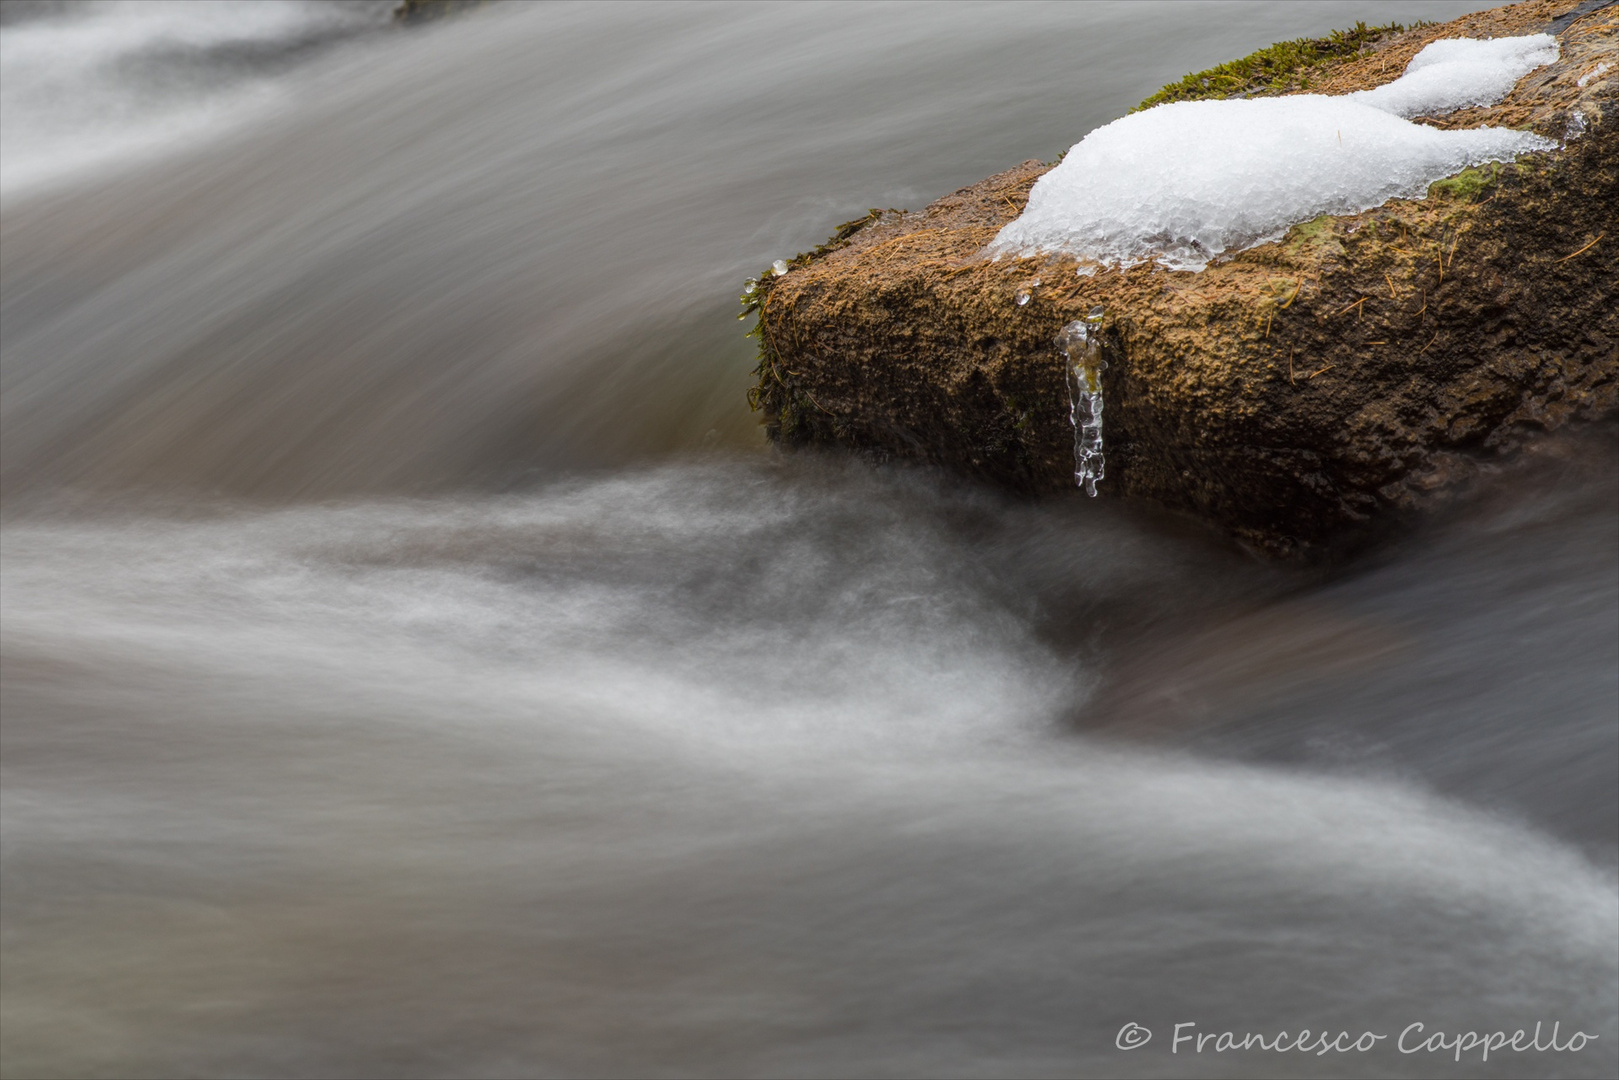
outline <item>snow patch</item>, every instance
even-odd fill
[[[1377,90],[1339,96],[1311,95],[1172,103],[1130,115],[1092,131],[1034,185],[1024,214],[1003,228],[987,250],[991,255],[1068,253],[1094,265],[1130,266],[1152,258],[1174,270],[1202,270],[1214,257],[1281,237],[1292,225],[1324,214],[1347,215],[1380,205],[1390,198],[1423,198],[1430,184],[1470,166],[1557,147],[1557,141],[1509,128],[1442,130],[1412,123],[1403,117],[1500,100],[1524,73],[1557,58],[1557,43],[1546,34],[1489,41],[1454,39],[1432,43],[1414,58],[1401,78]]]
[[[1380,87],[1343,96],[1401,117],[1432,116],[1467,107],[1492,105],[1506,96],[1520,78],[1537,68],[1557,61],[1560,47],[1550,34],[1538,34],[1529,36],[1483,40],[1461,38],[1432,41],[1409,62],[1402,77]]]

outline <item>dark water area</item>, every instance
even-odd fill
[[[387,4],[0,4],[0,946],[0,1072],[7,1076],[1607,1076],[1619,1071],[1619,432],[1609,426],[1551,438],[1412,533],[1329,573],[1266,565],[1188,520],[1104,498],[1015,499],[935,472],[769,450],[743,400],[753,359],[734,312],[741,280],[873,206],[913,207],[1028,157],[1049,158],[1170,80],[1280,39],[1368,21],[1450,18],[1480,3],[504,7],[410,32],[390,25]],[[1202,1032],[1383,1034],[1369,1052],[1171,1051],[1177,1023]],[[1564,1049],[1402,1053],[1401,1031],[1511,1032],[1541,1023]],[[1133,1051],[1116,1042],[1132,1022],[1155,1034]]]

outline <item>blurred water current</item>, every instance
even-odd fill
[[[1354,23],[1453,17],[1481,3],[752,6],[508,4],[414,31],[392,27],[383,4],[5,4],[0,7],[0,561],[1,1070],[7,1076],[332,1075],[1610,1076],[1619,1070],[1619,442],[1611,428],[1553,441],[1419,533],[1329,577],[1264,566],[1187,522],[1103,498],[1022,502],[932,473],[769,451],[743,401],[752,357],[733,317],[739,283],[872,206],[914,206],[1031,156],[1047,159],[1169,80],[1275,41]],[[1370,1030],[1391,1036],[1370,1054],[1170,1054],[1174,1023],[1205,1031]],[[1600,1036],[1583,1052],[1401,1055],[1391,1044],[1403,1027],[1507,1032],[1542,1021]],[[1128,1021],[1156,1032],[1140,1050],[1114,1047]]]

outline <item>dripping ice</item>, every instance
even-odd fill
[[[1556,39],[1539,34],[1494,40],[1450,39],[1432,42],[1412,59],[1401,77],[1376,89],[1338,96],[1309,94],[1267,98],[1177,102],[1132,114],[1092,131],[1034,185],[1024,214],[1003,228],[987,250],[993,255],[1071,253],[1089,266],[1129,266],[1152,258],[1174,270],[1201,270],[1216,256],[1280,237],[1291,225],[1325,214],[1352,214],[1397,197],[1423,197],[1429,185],[1466,167],[1557,147],[1555,140],[1507,128],[1440,130],[1405,119],[1500,101],[1528,71],[1558,59]]]
[[[1073,320],[1058,333],[1057,344],[1066,357],[1066,371],[1070,400],[1070,416],[1075,432],[1075,483],[1091,497],[1098,495],[1096,485],[1104,476],[1102,421],[1103,401],[1101,371],[1107,366],[1102,355],[1101,332],[1103,308],[1095,307],[1085,320]]]

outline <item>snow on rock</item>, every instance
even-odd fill
[[[1443,130],[1413,123],[1396,114],[1415,107],[1413,115],[1499,100],[1525,72],[1557,58],[1557,44],[1547,35],[1489,40],[1452,39],[1432,43],[1414,58],[1401,78],[1377,90],[1339,96],[1309,95],[1170,103],[1127,116],[1092,131],[1033,186],[1024,214],[1003,228],[987,250],[992,255],[1066,252],[1089,264],[1127,266],[1151,259],[1176,270],[1202,270],[1213,257],[1281,237],[1290,226],[1325,213],[1340,215],[1368,209],[1395,197],[1422,198],[1430,184],[1472,165],[1556,147],[1555,140],[1507,128]]]
[[[1471,106],[1490,105],[1502,100],[1524,74],[1558,60],[1559,46],[1550,34],[1484,40],[1466,39],[1444,39],[1430,43],[1409,62],[1402,77],[1382,86],[1344,96],[1402,117],[1431,116]]]

